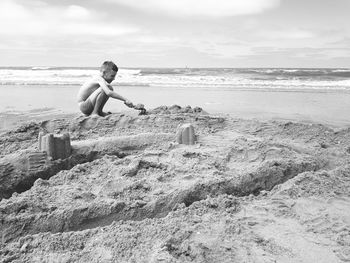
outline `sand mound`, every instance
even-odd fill
[[[35,179],[35,183],[20,194],[14,192],[11,197],[6,196],[0,203],[2,243],[0,253],[3,262],[107,262],[344,262],[350,259],[350,196],[349,192],[350,180],[349,156],[347,145],[341,144],[350,135],[345,131],[334,131],[323,126],[281,122],[262,122],[210,116],[198,111],[184,112],[177,107],[162,107],[149,115],[135,116],[113,114],[105,118],[89,119],[83,117],[46,121],[32,125],[33,137],[38,131],[64,133],[68,131],[72,136],[73,153],[69,160],[60,160],[69,164],[52,173],[47,171]],[[33,140],[33,145],[22,147],[19,154],[10,149],[1,161],[2,180],[12,176],[26,157],[23,153],[35,150],[34,138],[28,140]],[[184,123],[192,123],[198,136],[197,144],[193,145],[179,145],[175,143],[176,126]],[[27,174],[23,165],[21,174]],[[45,166],[54,166],[53,161]]]

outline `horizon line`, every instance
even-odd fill
[[[193,67],[185,66],[181,67],[177,66],[168,66],[164,67],[164,66],[157,67],[151,66],[153,67],[147,66],[128,66],[122,67],[124,66],[118,66],[118,68],[127,69],[138,69],[142,68],[147,69],[350,69],[350,64],[349,67],[304,67],[275,67],[277,66],[269,67]],[[41,65],[21,66],[6,66],[0,65],[0,68],[32,68],[43,69],[43,71],[46,67],[48,69],[57,68],[86,68],[97,69],[101,66],[45,66]]]

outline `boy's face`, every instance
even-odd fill
[[[107,81],[105,82],[111,83],[115,78],[117,74],[117,71],[116,71],[111,70],[107,71],[103,73],[103,78]]]

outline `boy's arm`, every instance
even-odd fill
[[[120,95],[114,91],[112,86],[108,84],[107,84],[105,80],[101,78],[101,80],[99,77],[98,82],[98,83],[107,96],[123,101],[126,105],[131,104],[132,104],[129,100]]]

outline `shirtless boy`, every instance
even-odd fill
[[[83,84],[78,93],[78,104],[81,111],[83,113],[86,115],[97,116],[105,117],[108,113],[103,112],[103,108],[110,96],[111,97],[123,101],[127,107],[133,107],[133,103],[128,100],[115,92],[110,84],[115,78],[118,68],[112,61],[105,61],[102,65],[100,69],[100,76],[95,77]]]

